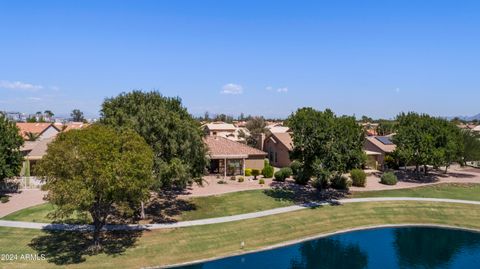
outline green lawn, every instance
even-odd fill
[[[353,198],[380,197],[412,197],[435,198],[461,199],[466,200],[471,200],[480,201],[480,184],[458,184],[446,183],[442,184],[406,189],[380,191],[355,192],[350,196]]]
[[[192,198],[188,200],[195,206],[195,210],[184,211],[179,215],[175,217],[178,220],[190,220],[219,217],[261,211],[291,205],[295,203],[287,197],[283,199],[273,197],[268,195],[262,190],[252,190],[213,196]],[[377,197],[417,197],[442,198],[472,200],[480,201],[480,184],[440,184],[409,189],[363,192],[354,192],[349,197],[354,198]],[[2,219],[9,220],[41,222],[50,222],[46,215],[54,208],[49,203],[14,212]]]
[[[0,253],[20,254],[25,253],[45,253],[48,261],[26,261],[0,262],[0,268],[62,268],[61,265],[70,264],[69,268],[135,268],[171,264],[240,253],[265,247],[280,243],[354,227],[385,224],[422,223],[441,224],[480,229],[480,207],[476,205],[422,202],[391,202],[373,203],[369,202],[336,206],[327,206],[260,218],[228,223],[167,230],[144,232],[135,243],[126,239],[125,245],[133,245],[124,251],[110,251],[110,254],[89,255],[85,251],[85,240],[80,239],[78,234],[66,236],[61,234],[52,235],[41,231],[25,229],[0,228]],[[245,241],[245,249],[240,249],[241,241]],[[120,244],[109,244],[109,249],[114,245],[118,248]]]
[[[277,199],[265,194],[263,190],[254,190],[250,191],[243,191],[234,193],[230,193],[222,195],[193,198],[189,200],[196,206],[196,210],[188,211],[183,212],[178,219],[185,220],[190,220],[206,218],[210,218],[254,212],[292,205],[294,202],[287,199]]]
[[[27,208],[10,214],[2,218],[4,220],[27,221],[34,222],[51,222],[51,221],[47,216],[48,213],[54,210],[54,206],[49,203],[45,203],[43,204]]]

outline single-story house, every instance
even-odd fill
[[[265,140],[264,145],[264,149],[268,154],[268,158],[271,164],[276,167],[286,167],[290,165],[292,161],[290,159],[290,153],[293,149],[293,141],[290,133],[284,132],[278,133],[271,133]]]
[[[51,136],[50,138],[46,138],[41,140],[31,141],[25,141],[23,146],[20,149],[24,157],[24,161],[21,172],[21,176],[36,176],[35,170],[35,166],[37,162],[43,158],[47,151],[48,145],[50,143],[56,138]]]
[[[16,124],[20,131],[20,135],[26,140],[28,139],[28,134],[31,133],[38,135],[38,140],[41,140],[51,138],[56,136],[56,135],[62,130],[58,128],[52,123],[23,123],[17,122]]]
[[[204,139],[206,145],[208,149],[208,157],[210,160],[209,172],[212,174],[219,174],[224,176],[245,175],[245,168],[256,169],[264,169],[264,161],[267,155],[267,153],[238,142],[233,141],[223,137],[217,136],[206,136]]]
[[[366,152],[368,159],[368,163],[372,166],[371,168],[383,170],[385,163],[385,157],[396,149],[396,145],[392,141],[390,136],[369,136],[365,138],[364,145],[364,151]]]
[[[266,129],[271,133],[285,133],[290,132],[290,128],[286,126],[282,126],[284,125],[281,123],[277,123],[273,124],[266,126]]]
[[[223,137],[236,142],[246,143],[246,137],[250,136],[250,133],[248,129],[244,127],[237,127],[232,124],[221,122],[214,122],[202,125],[205,135],[212,136],[216,136]]]

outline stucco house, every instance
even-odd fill
[[[250,132],[244,127],[238,127],[232,124],[221,122],[214,122],[202,125],[205,135],[212,136],[217,136],[221,137],[226,138],[233,141],[244,143],[246,142],[245,138],[250,136]]]
[[[374,166],[370,168],[383,170],[385,163],[385,157],[396,149],[396,145],[392,141],[390,136],[367,136],[364,142],[364,151],[366,152],[370,166]]]
[[[263,146],[264,150],[268,153],[268,158],[271,164],[276,167],[286,167],[290,165],[292,161],[290,159],[290,153],[293,148],[293,141],[290,133],[286,132],[282,132],[278,133],[272,133],[266,138]]]
[[[255,169],[264,169],[264,161],[267,155],[267,153],[238,142],[233,141],[223,137],[217,136],[205,136],[204,141],[208,149],[208,157],[210,160],[209,172],[212,174],[217,174],[225,176],[244,175],[246,168]]]
[[[56,136],[56,135],[62,130],[58,128],[52,123],[23,123],[17,122],[16,124],[20,131],[20,135],[26,140],[28,139],[28,133],[32,133],[38,135],[38,136],[37,140],[41,140],[51,138]]]

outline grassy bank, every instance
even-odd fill
[[[189,204],[193,205],[194,210],[187,210],[174,217],[177,221],[190,220],[227,216],[260,211],[291,205],[295,203],[287,193],[283,199],[281,195],[274,197],[268,195],[262,190],[252,190],[213,196],[191,198],[187,200]],[[348,197],[355,198],[378,197],[418,197],[459,199],[480,201],[480,184],[451,184],[448,183],[407,189],[380,191],[358,192],[354,192]],[[47,218],[47,214],[53,210],[53,206],[47,203],[42,205],[36,206],[15,212],[2,219],[9,220],[39,222],[50,222],[51,220]]]
[[[39,249],[45,251],[48,259],[55,259],[59,264],[73,262],[70,268],[134,268],[169,264],[227,255],[244,251],[253,250],[284,242],[349,228],[370,225],[412,223],[431,223],[480,229],[480,213],[479,206],[456,204],[421,202],[383,202],[381,203],[363,203],[338,206],[327,206],[315,209],[308,209],[296,212],[236,222],[169,230],[144,232],[134,244],[121,254],[117,253],[103,254],[90,256],[82,253],[82,247],[78,250],[71,248],[76,245],[82,246],[84,242],[66,237],[59,238],[40,231],[24,229],[0,228],[0,253],[35,253]],[[46,261],[17,261],[0,263],[0,267],[7,268],[60,268],[60,266]],[[28,246],[35,237],[37,244],[35,250]],[[240,241],[245,241],[246,245],[244,250],[240,249]]]
[[[391,190],[379,191],[357,192],[352,193],[351,197],[354,198],[381,197],[412,197],[433,198],[437,198],[460,199],[469,200],[480,201],[480,184],[465,184],[443,183],[445,184],[440,184],[421,187],[406,189]]]

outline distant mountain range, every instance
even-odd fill
[[[448,117],[448,119],[453,119],[457,117],[462,120],[467,121],[480,120],[480,112],[479,114],[472,116],[462,116]]]

